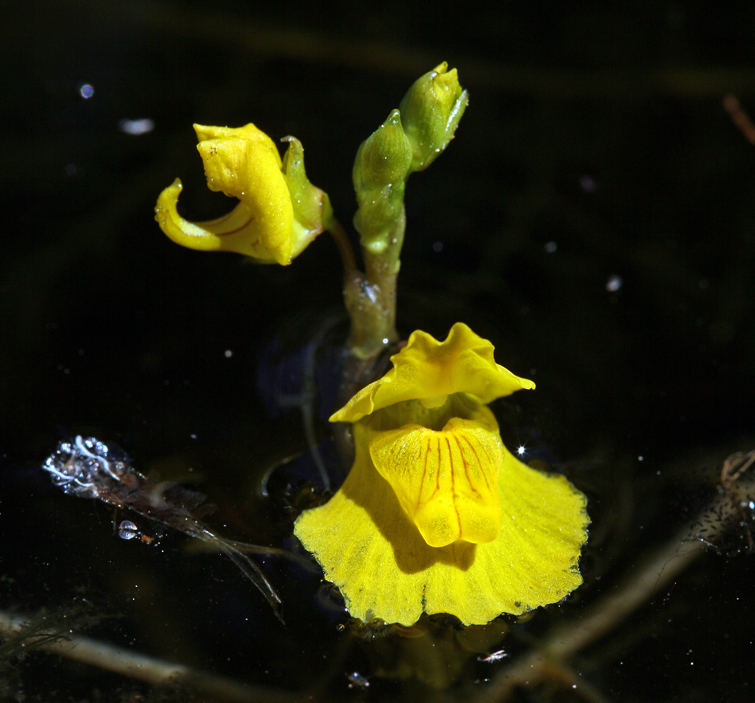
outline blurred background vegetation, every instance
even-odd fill
[[[458,319],[495,343],[499,362],[538,383],[537,391],[498,406],[505,440],[567,475],[590,496],[593,534],[583,562],[586,584],[570,603],[534,617],[532,626],[577,611],[634,568],[639,555],[676,531],[715,491],[717,468],[730,452],[753,449],[754,377],[755,151],[721,105],[729,93],[755,115],[755,5],[669,2],[489,3],[333,3],[158,0],[34,2],[6,7],[0,49],[4,65],[0,202],[5,218],[0,256],[0,365],[3,570],[2,609],[60,608],[78,594],[118,613],[100,633],[162,656],[287,690],[307,691],[325,652],[335,671],[355,661],[368,674],[367,654],[344,654],[331,617],[315,607],[313,576],[303,586],[284,568],[279,575],[291,627],[281,631],[257,594],[219,566],[215,587],[233,591],[206,595],[198,585],[181,555],[149,554],[113,539],[109,512],[53,491],[36,467],[62,437],[83,432],[119,442],[140,465],[184,478],[192,470],[235,538],[257,541],[284,539],[288,523],[254,496],[260,472],[304,447],[298,414],[269,419],[257,381],[265,350],[298,313],[312,318],[340,304],[340,264],[334,244],[323,236],[289,267],[259,267],[231,255],[210,256],[178,248],[158,231],[152,212],[157,194],[177,176],[183,179],[182,214],[195,221],[225,214],[231,203],[206,188],[191,123],[240,126],[252,121],[276,140],[291,133],[303,142],[309,179],[329,193],[339,219],[348,225],[355,209],[350,166],[359,143],[382,122],[415,78],[445,59],[457,69],[471,101],[452,145],[427,172],[413,176],[407,187],[407,234],[399,283],[399,330],[405,335],[419,327],[441,338]],[[752,560],[710,552],[681,581],[614,631],[608,646],[586,653],[581,669],[603,700],[747,700],[752,654]],[[12,701],[21,689],[34,700],[77,700],[110,680],[40,660],[27,661],[3,693]],[[519,694],[524,701],[581,696],[553,685]],[[361,696],[340,673],[325,688],[328,697]],[[136,571],[155,590],[138,604],[128,584]],[[375,683],[368,694],[376,698],[416,689]],[[124,120],[151,119],[152,130],[129,135]],[[219,634],[233,644],[233,654],[211,654]],[[190,593],[171,604],[177,582]],[[466,685],[486,676],[468,668]]]

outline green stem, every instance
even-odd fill
[[[388,236],[388,245],[378,254],[363,246],[363,252],[366,268],[366,275],[355,269],[346,271],[344,290],[345,303],[351,322],[351,331],[348,344],[354,355],[363,360],[374,359],[389,345],[399,340],[395,325],[396,311],[396,290],[397,278],[400,266],[400,253],[404,238],[405,224],[405,213],[403,207],[400,216],[396,219]]]

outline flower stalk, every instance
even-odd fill
[[[346,307],[351,319],[351,332],[348,345],[355,356],[362,360],[373,359],[399,339],[396,329],[396,287],[406,222],[404,200],[406,182],[411,173],[425,169],[449,144],[468,103],[468,95],[459,84],[456,70],[447,71],[448,65],[444,62],[415,82],[404,97],[399,109],[392,110],[385,122],[360,146],[354,163],[353,180],[359,208],[354,218],[354,224],[359,233],[365,265],[365,275],[347,275],[344,293]]]
[[[348,345],[353,354],[362,360],[374,359],[388,346],[398,341],[398,335],[395,324],[396,316],[396,295],[397,279],[400,266],[400,253],[403,242],[405,226],[405,215],[403,209],[388,234],[390,242],[386,248],[378,253],[374,253],[367,248],[363,248],[363,255],[365,262],[365,273],[355,270],[347,272],[344,289],[345,305],[351,321],[351,328]]]

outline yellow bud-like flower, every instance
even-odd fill
[[[155,210],[157,221],[164,233],[177,243],[192,249],[229,251],[248,255],[262,262],[276,262],[286,266],[330,223],[332,212],[327,194],[311,185],[306,179],[301,143],[289,137],[289,152],[296,151],[295,157],[282,161],[277,148],[270,138],[251,123],[238,129],[194,125],[199,143],[197,147],[203,160],[209,189],[240,199],[239,204],[226,216],[208,222],[192,223],[177,214],[177,201],[183,186],[179,178],[160,194]]]
[[[352,616],[368,621],[375,618],[411,626],[424,613],[450,613],[466,624],[484,624],[502,613],[518,614],[560,600],[582,582],[577,563],[587,534],[586,498],[562,476],[545,474],[524,465],[502,443],[497,422],[485,403],[523,388],[534,388],[533,382],[519,378],[495,362],[492,345],[458,322],[443,343],[420,331],[412,334],[406,347],[391,358],[393,369],[355,395],[331,420],[351,422],[356,453],[353,466],[343,486],[326,505],[303,512],[296,522],[294,533],[321,564],[327,578],[339,587]]]
[[[428,73],[419,78],[412,86],[401,102],[400,109],[404,130],[411,142],[414,154],[412,170],[419,171],[427,167],[447,146],[451,140],[468,103],[468,93],[460,87],[456,69],[448,70],[447,62],[443,62]]]

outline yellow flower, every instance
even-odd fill
[[[199,142],[197,147],[203,160],[209,189],[240,199],[239,204],[226,216],[208,222],[192,223],[177,215],[177,201],[183,186],[179,178],[160,194],[155,210],[156,219],[164,233],[177,243],[192,249],[231,251],[251,256],[260,261],[287,265],[321,232],[329,226],[332,216],[328,195],[308,182],[303,163],[303,149],[299,141],[288,136],[289,147],[282,162],[277,148],[270,138],[251,123],[238,129],[193,125]]]
[[[411,625],[424,613],[452,613],[465,624],[484,624],[503,613],[517,614],[558,601],[583,582],[578,569],[580,550],[587,538],[586,498],[562,476],[541,473],[522,464],[503,445],[494,415],[484,404],[522,388],[534,388],[533,382],[517,377],[494,362],[492,345],[458,322],[442,344],[421,330],[412,334],[405,349],[392,357],[393,369],[358,393],[330,420],[352,422],[356,453],[354,465],[344,485],[326,505],[302,513],[295,525],[295,534],[322,566],[326,577],[340,588],[352,617]]]

